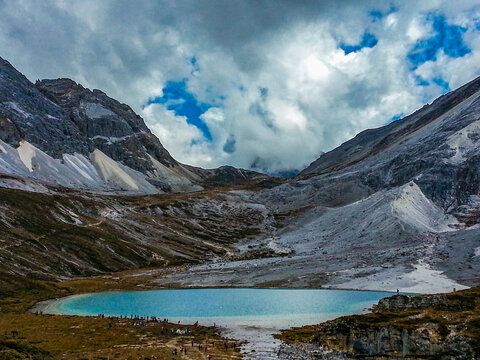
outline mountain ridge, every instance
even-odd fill
[[[70,79],[62,78],[50,80],[40,80],[33,84],[7,61],[0,57],[0,141],[20,150],[18,158],[25,163],[27,171],[21,165],[12,175],[26,176],[44,183],[94,191],[125,191],[133,193],[151,193],[197,191],[216,184],[240,184],[265,175],[251,171],[227,167],[207,170],[182,164],[175,160],[151,132],[141,117],[128,106],[109,97],[99,89],[90,90]],[[11,159],[13,153],[10,148],[10,157],[3,156],[4,163]],[[15,160],[16,165],[21,164]]]
[[[305,176],[317,175],[329,171],[336,171],[349,166],[379,152],[387,147],[391,143],[399,140],[391,134],[391,129],[400,128],[398,132],[393,134],[399,137],[403,136],[415,131],[433,121],[441,114],[449,110],[476,92],[480,89],[480,77],[477,77],[468,83],[455,90],[449,92],[434,100],[431,104],[425,105],[420,109],[409,115],[384,126],[373,129],[367,129],[359,133],[353,138],[349,140],[332,150],[323,154],[298,174],[300,177]],[[328,164],[328,158],[333,156],[338,163],[339,153],[344,152],[348,149],[360,145],[364,146],[371,151],[345,164],[341,164],[334,168],[330,168]],[[368,141],[373,137],[374,144],[370,149],[362,143]],[[445,107],[435,105],[447,103]],[[381,136],[385,133],[391,137]],[[411,119],[415,121],[413,124],[410,123]],[[354,154],[349,153],[350,156]]]

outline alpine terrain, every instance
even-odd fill
[[[45,298],[85,291],[110,290],[119,287],[261,287],[344,288],[422,293],[450,292],[480,285],[480,77],[445,95],[410,115],[380,128],[364,131],[335,149],[322,155],[294,178],[284,179],[226,166],[216,169],[202,169],[177,162],[129,106],[118,102],[99,90],[90,90],[69,79],[40,80],[33,84],[7,61],[0,58],[0,310],[23,309]],[[325,325],[331,348],[335,346],[332,335],[338,324]],[[66,285],[81,277],[81,287]],[[18,294],[25,294],[24,302],[17,303]],[[108,281],[109,287],[99,287],[97,282]],[[343,349],[348,347],[343,338],[338,341]]]

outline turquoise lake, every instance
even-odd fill
[[[341,316],[361,313],[384,297],[393,295],[391,293],[381,292],[335,290],[222,288],[218,289],[155,290],[147,291],[128,291],[99,293],[74,296],[53,301],[43,308],[44,313],[80,315],[93,315],[104,314],[108,316],[156,316],[161,319],[168,318],[170,322],[179,322],[191,324],[198,320],[200,324],[210,326],[214,324],[221,327],[223,336],[245,341],[240,349],[245,355],[245,359],[256,360],[276,360],[281,342],[272,336],[280,331],[290,327],[315,324]]]
[[[87,294],[61,299],[50,304],[45,310],[51,313],[86,315],[96,315],[100,313],[110,316],[130,315],[151,316],[174,319],[179,318],[190,318],[194,319],[209,318],[226,318],[289,317],[329,314],[339,314],[343,315],[358,313],[382,298],[392,294],[380,292],[333,290],[280,289],[221,289],[154,290],[148,291],[128,291]]]

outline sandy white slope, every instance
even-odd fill
[[[202,187],[194,184],[188,179],[197,177],[194,174],[183,168],[178,167],[176,168],[169,168],[164,165],[150,155],[148,155],[155,169],[153,174],[151,175],[171,187],[172,191],[195,191],[202,190]]]
[[[102,180],[96,170],[93,164],[86,157],[81,154],[76,153],[74,154],[63,154],[63,160],[65,165],[72,170],[79,174],[86,179],[99,184]]]
[[[55,159],[26,141],[21,141],[18,148],[14,148],[0,140],[0,174],[9,175],[40,182],[46,184],[97,191],[127,191],[137,193],[159,193],[158,189],[148,182],[145,175],[113,160],[98,149],[93,152],[90,160],[81,154],[63,154],[62,159]],[[33,183],[27,186],[25,181],[10,181],[2,181],[1,186],[37,191]]]
[[[455,226],[459,225],[458,221],[452,216],[444,214],[443,210],[426,197],[416,183],[412,181],[400,188],[399,194],[395,200],[391,204],[391,211],[397,218],[410,225],[424,231],[439,232],[451,231],[455,230]]]
[[[107,183],[112,184],[126,190],[135,191],[139,191],[147,193],[158,193],[158,190],[146,180],[144,175],[115,161],[96,148],[91,155],[91,159],[101,178]]]
[[[17,150],[9,145],[0,140],[0,173],[13,175],[18,176],[29,176],[29,170],[21,159]]]

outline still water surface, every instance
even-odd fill
[[[234,289],[220,288],[212,289],[162,290],[140,291],[124,291],[87,294],[60,299],[47,306],[44,312],[59,314],[94,315],[101,313],[109,316],[132,315],[166,317],[172,322],[193,323],[198,320],[202,325],[211,325],[215,323],[224,328],[225,335],[250,342],[242,351],[250,354],[248,358],[275,359],[279,343],[271,336],[281,329],[317,323],[345,315],[362,313],[380,299],[392,294],[383,292],[336,290],[286,289]]]

